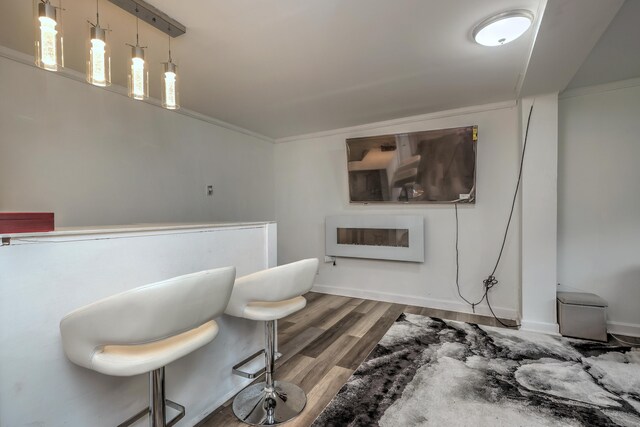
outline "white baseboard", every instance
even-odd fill
[[[640,337],[640,324],[634,324],[608,321],[607,324],[607,332],[610,333],[627,336]],[[521,326],[520,330],[539,332],[555,335],[559,335],[559,325],[554,323],[547,323],[523,320],[521,322]]]
[[[533,321],[528,321],[522,318],[520,330],[525,331],[535,332],[542,333],[559,336],[559,325],[556,323],[539,322]]]
[[[320,293],[375,300],[437,309],[468,313],[472,313],[471,307],[465,303],[456,301],[434,299],[418,296],[397,294],[377,291],[365,290],[353,288],[331,286],[315,284],[311,291]],[[518,311],[512,309],[501,307],[491,306],[498,317],[506,319],[519,319]],[[482,306],[477,306],[475,314],[491,316],[491,312],[487,306],[483,304]]]
[[[608,321],[607,324],[607,331],[610,333],[616,334],[636,337],[640,337],[640,324],[635,324],[618,322]]]

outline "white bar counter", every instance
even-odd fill
[[[148,375],[130,377],[110,377],[76,366],[65,358],[60,340],[59,321],[68,312],[102,298],[136,287],[188,273],[231,265],[236,267],[238,277],[276,265],[276,224],[272,222],[239,223],[141,224],[125,226],[62,228],[46,233],[3,234],[0,249],[0,420],[0,426],[115,426],[148,405]],[[193,426],[251,381],[231,374],[231,366],[263,347],[263,327],[261,323],[225,316],[217,319],[221,331],[212,343],[166,367],[166,397],[186,406],[186,416],[176,426]],[[147,425],[145,419],[136,425]],[[169,408],[169,418],[175,413]]]

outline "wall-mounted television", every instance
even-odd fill
[[[463,127],[357,138],[346,139],[350,203],[372,203],[377,202],[400,203],[476,203],[476,157],[478,133],[478,126]]]

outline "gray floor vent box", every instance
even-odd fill
[[[561,335],[565,336],[607,342],[606,312],[607,302],[602,298],[594,294],[589,293],[571,292],[557,292],[558,320]]]

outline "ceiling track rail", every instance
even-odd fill
[[[168,35],[172,37],[177,37],[186,33],[186,27],[182,24],[158,9],[142,0],[108,0],[112,3],[118,6],[124,10]]]

